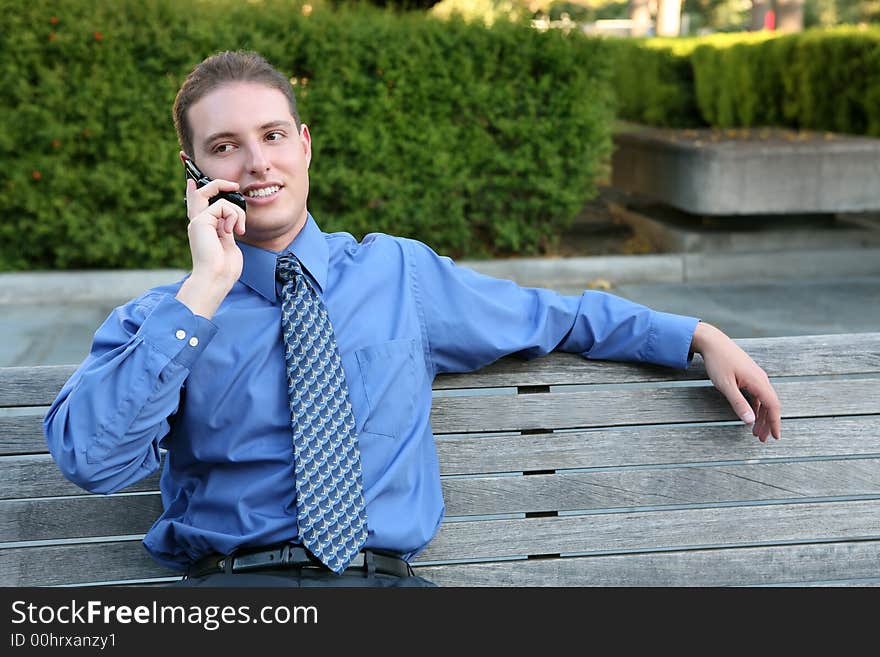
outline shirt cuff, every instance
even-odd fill
[[[691,346],[695,329],[700,320],[694,317],[654,311],[651,322],[650,338],[647,352],[649,361],[659,365],[682,369],[686,369],[692,359]]]
[[[166,295],[156,305],[140,327],[138,334],[145,342],[183,367],[189,368],[211,341],[218,331],[217,326],[206,318],[196,315],[185,305],[171,295]]]

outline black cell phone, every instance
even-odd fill
[[[195,180],[198,189],[209,183],[212,179],[201,172],[194,162],[188,158],[184,156],[183,161],[186,173],[186,177]],[[245,196],[237,192],[222,192],[210,198],[209,205],[222,198],[227,200],[240,207],[243,211],[247,211]]]

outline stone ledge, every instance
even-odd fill
[[[880,210],[880,139],[825,133],[796,132],[772,129],[740,131],[658,129],[631,125],[620,129],[614,136],[615,149],[612,167],[612,186],[627,193],[652,199],[695,215],[728,216],[766,214],[866,212]]]
[[[880,248],[880,217],[862,214],[820,215],[753,215],[734,217],[693,216],[659,204],[641,203],[632,199],[619,198],[608,202],[609,211],[616,221],[630,226],[650,248],[662,253],[720,253],[815,250],[820,249],[855,250],[863,248]]]

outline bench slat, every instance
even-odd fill
[[[448,516],[485,515],[560,511],[597,510],[630,507],[723,503],[830,497],[880,495],[880,459],[851,460],[649,469],[521,476],[445,479],[443,487]]]
[[[65,383],[76,369],[77,365],[58,365],[56,366],[40,366],[8,367],[0,368],[0,407],[16,407],[50,405]]]
[[[631,366],[586,360],[576,355],[555,353],[542,358],[526,362],[515,358],[503,359],[479,372],[462,375],[441,375],[435,382],[436,389],[584,383],[614,383],[668,380],[705,379],[705,371],[698,355],[687,372],[647,366]],[[880,332],[854,334],[735,339],[771,376],[829,375],[880,372]],[[75,365],[0,368],[0,407],[38,406],[51,404],[64,383],[75,370]]]
[[[584,391],[573,393],[549,393],[525,396],[507,395],[476,397],[452,397],[435,400],[431,420],[438,442],[444,440],[442,433],[462,432],[468,426],[467,432],[498,431],[503,429],[487,428],[488,422],[462,425],[469,413],[492,416],[499,404],[503,407],[517,407],[520,399],[529,408],[541,407],[547,401],[551,409],[541,413],[545,416],[561,405],[571,406],[576,418],[581,418],[579,426],[596,426],[634,423],[638,421],[659,422],[680,411],[679,422],[685,417],[693,421],[718,420],[735,420],[724,399],[712,388],[680,388],[673,391],[629,390]],[[824,416],[880,413],[880,396],[877,392],[880,379],[862,379],[854,381],[820,382],[785,382],[776,385],[783,403],[784,417],[811,417],[821,412]],[[0,417],[0,455],[46,453],[46,440],[43,433],[41,416]],[[506,446],[504,452],[465,453],[468,460],[507,456],[512,461],[520,457],[515,453],[508,455]],[[680,410],[689,403],[682,398],[683,394],[687,400],[702,399],[703,417],[694,416],[695,409]],[[639,414],[629,412],[638,403],[649,401],[652,406],[639,409]],[[799,392],[805,388],[814,388],[813,393],[806,398]],[[670,396],[681,401],[673,407],[665,403]],[[606,404],[605,413],[597,412],[595,404]],[[744,434],[741,427],[729,435],[733,438]],[[623,439],[631,433],[627,431],[616,434]],[[548,428],[540,426],[526,426],[522,429]],[[456,466],[450,466],[447,472],[457,472]],[[572,399],[560,395],[581,395]],[[532,421],[531,425],[550,424]],[[782,426],[787,427],[792,420],[788,420]],[[809,403],[817,403],[811,410]],[[618,403],[609,404],[609,398]]]
[[[442,482],[448,517],[557,511],[602,510],[636,507],[727,503],[876,495],[880,498],[880,459],[851,459],[840,461],[821,461],[605,471],[546,475],[446,479]],[[79,497],[0,501],[0,542],[35,541],[144,534],[163,511],[159,493],[144,495],[84,496]]]
[[[35,455],[33,456],[9,457],[0,459],[0,481],[4,481],[4,486],[0,487],[0,499],[10,499],[52,496],[68,496],[83,495],[85,491],[66,479],[49,455]],[[159,485],[159,471],[126,488],[122,492],[156,491]]]
[[[41,410],[38,414],[4,417],[0,417],[0,455],[14,454],[43,453],[47,452],[46,440],[42,428],[43,414]]]
[[[441,566],[417,566],[417,573],[444,585],[628,585],[695,585],[730,584],[765,584],[774,582],[869,578],[880,577],[877,541],[847,542],[685,551],[642,553],[544,560],[527,560]],[[0,549],[0,586],[44,586],[179,576],[179,574],[154,563],[137,540],[114,542]],[[65,569],[46,567],[53,563],[65,563]],[[721,574],[712,564],[721,564]],[[536,524],[538,519],[527,521]]]
[[[627,383],[657,381],[703,379],[707,378],[701,358],[698,354],[686,372],[642,365],[636,366],[587,360],[577,355],[556,353],[530,361],[513,358],[503,359],[476,373],[440,375],[433,384],[436,389],[520,386],[525,385],[557,385],[583,383]],[[735,340],[771,377],[792,376],[880,373],[880,332],[853,334],[740,339]]]
[[[436,398],[432,404],[431,422],[435,434],[571,428],[624,425],[675,423],[687,419],[694,422],[725,421],[737,419],[721,393],[709,385],[705,387],[608,389],[521,395],[492,395]],[[874,379],[814,381],[781,381],[775,386],[783,406],[783,417],[808,417],[880,413],[880,378]]]
[[[792,585],[839,580],[880,578],[880,541],[853,542],[689,551],[662,552],[555,559],[544,559],[418,567],[417,574],[444,586],[714,586],[766,585],[783,583]]]
[[[782,421],[782,439],[761,444],[744,424],[724,425],[664,426],[519,435],[440,436],[436,440],[442,474],[472,474],[555,469],[713,462],[735,460],[816,457],[880,454],[880,415],[867,416],[797,419]]]
[[[180,573],[161,566],[150,557],[139,540],[94,543],[24,548],[0,549],[0,586],[48,586],[165,577],[180,577]]]
[[[516,471],[687,464],[730,461],[790,459],[817,457],[880,455],[880,415],[845,418],[800,419],[783,421],[783,439],[761,444],[744,425],[663,426],[634,429],[606,429],[578,432],[526,435],[439,437],[436,441],[442,474],[486,474]],[[55,464],[47,454],[0,458],[0,499],[82,495],[84,491],[63,477]],[[124,492],[158,491],[159,472],[124,489]]]
[[[609,551],[643,551],[655,548],[674,549],[715,545],[726,546],[788,542],[806,543],[831,540],[880,539],[880,500],[862,501],[778,504],[717,508],[635,512],[445,523],[438,534],[419,557],[418,561],[440,561],[452,559],[487,559],[512,556]]]
[[[79,538],[144,535],[163,511],[161,496],[157,493],[143,495],[126,495],[74,497],[59,499],[27,500],[9,500],[0,502],[0,542],[34,541]]]

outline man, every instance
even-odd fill
[[[288,79],[255,54],[225,52],[205,60],[187,77],[175,102],[175,122],[183,152],[214,180],[200,189],[188,180],[186,192],[193,269],[182,282],[154,289],[114,311],[97,332],[90,354],[64,387],[44,420],[49,449],[68,479],[91,491],[109,493],[129,485],[158,469],[160,444],[168,450],[161,483],[165,511],[143,539],[146,548],[157,561],[187,573],[182,584],[394,586],[427,585],[407,564],[435,535],[444,514],[437,459],[429,421],[432,379],[437,373],[477,369],[511,353],[533,358],[556,349],[601,359],[646,361],[684,369],[694,351],[702,354],[712,381],[761,441],[780,434],[780,403],[764,372],[722,332],[693,318],[659,313],[599,291],[568,298],[548,290],[523,288],[461,268],[417,241],[375,234],[358,243],[350,234],[322,234],[306,207],[312,146],[309,128],[300,121]],[[247,211],[224,199],[209,203],[218,193],[236,191],[246,196]],[[307,481],[312,476],[334,484],[319,498]],[[739,390],[751,392],[753,409]]]

